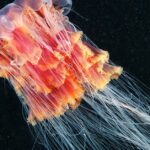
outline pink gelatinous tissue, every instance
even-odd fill
[[[67,17],[63,15],[63,10],[59,7],[69,9],[71,5],[71,1],[55,0],[54,1],[48,0],[16,0],[15,2],[10,4],[1,10],[0,23],[1,24],[0,31],[0,59],[1,57],[0,66],[0,76],[10,80],[19,96],[23,96],[25,102],[29,108],[28,122],[34,124],[38,121],[42,121],[42,120],[60,116],[65,112],[68,107],[74,109],[79,105],[82,98],[87,89],[86,87],[89,86],[94,90],[103,90],[110,80],[116,78],[121,74],[122,70],[120,67],[116,67],[109,64],[109,57],[108,52],[102,50],[94,47],[87,42],[89,41],[82,40],[83,33],[75,28],[69,21]]]

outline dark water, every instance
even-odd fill
[[[71,21],[77,25],[85,32],[87,36],[95,42],[100,48],[108,50],[110,53],[111,59],[117,64],[123,66],[125,70],[139,78],[143,82],[149,86],[150,86],[150,0],[137,1],[139,0],[100,0],[73,0],[73,10],[80,14],[80,16],[72,12],[69,14]],[[33,146],[34,142],[30,134],[29,129],[22,117],[22,108],[20,103],[15,93],[5,80],[1,78],[0,83],[0,150],[31,150]],[[2,0],[0,3],[1,8],[12,1],[6,0]],[[35,149],[40,150],[44,150],[43,146],[35,145]],[[115,150],[119,149],[117,146]]]

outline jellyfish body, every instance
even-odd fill
[[[35,6],[35,1],[31,1],[16,1],[16,3],[21,4],[22,8],[15,4],[10,5],[5,15],[6,22],[9,22],[8,18],[12,18],[10,23],[13,27],[7,35],[9,39],[5,39],[1,40],[1,66],[6,68],[5,72],[2,76],[10,80],[18,94],[25,96],[25,101],[29,108],[29,113],[28,122],[33,124],[37,121],[41,121],[62,115],[68,107],[75,109],[79,104],[86,90],[86,86],[90,86],[95,90],[102,90],[111,79],[116,78],[121,74],[121,68],[112,66],[108,64],[109,57],[107,52],[102,50],[96,50],[85,41],[82,41],[82,31],[75,31],[68,25],[68,20],[64,18],[61,11],[57,10],[50,4],[41,1],[36,3],[39,6]],[[18,9],[21,13],[16,16]],[[33,6],[39,9],[34,11]],[[0,17],[2,21],[4,16]]]
[[[149,134],[140,126],[134,125],[136,118],[142,121],[142,125],[146,122],[150,122],[150,118],[146,110],[146,105],[142,103],[138,97],[134,96],[132,100],[129,96],[132,85],[128,76],[126,75],[125,80],[128,80],[128,84],[123,81],[116,83],[118,89],[112,84],[107,84],[113,79],[118,79],[122,72],[122,68],[109,63],[109,53],[91,44],[85,36],[68,19],[66,15],[71,8],[72,2],[69,0],[18,0],[10,4],[1,10],[0,15],[0,77],[7,78],[13,86],[23,105],[27,114],[27,122],[35,127],[42,142],[47,149],[86,149],[86,144],[92,149],[108,149],[105,142],[97,140],[99,136],[105,136],[121,147],[117,139],[125,140],[124,145],[128,142],[144,149],[148,149],[150,142],[148,138]],[[80,101],[84,101],[89,107],[82,106]],[[140,96],[143,98],[142,91]],[[141,107],[138,107],[140,103]]]

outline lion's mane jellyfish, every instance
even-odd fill
[[[122,73],[122,68],[114,65],[109,59],[109,53],[97,47],[79,30],[69,21],[67,15],[71,8],[72,4],[72,0],[16,0],[15,2],[8,5],[0,11],[0,77],[8,79],[13,86],[22,103],[25,110],[27,123],[32,125],[39,140],[47,149],[72,149],[70,150],[91,149],[97,150],[104,149],[110,149],[109,143],[113,143],[116,147],[121,148],[125,146],[137,147],[143,149],[150,149],[150,135],[147,129],[150,122],[149,109],[147,101],[148,96],[139,88],[127,73]],[[112,79],[118,79],[111,82]]]

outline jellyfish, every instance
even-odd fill
[[[67,15],[71,9],[72,4],[72,0],[15,0],[14,2],[7,5],[0,12],[0,77],[7,79],[13,87],[17,94],[24,109],[26,121],[32,128],[34,134],[37,138],[39,143],[43,145],[48,150],[60,149],[65,150],[83,150],[87,149],[100,150],[110,149],[109,143],[113,143],[119,149],[132,145],[133,150],[135,148],[148,150],[150,147],[150,134],[148,130],[150,124],[149,105],[149,95],[136,84],[136,79],[123,70],[122,67],[116,65],[110,61],[108,52],[99,48],[84,35],[82,31],[77,28],[74,24],[70,22]]]

